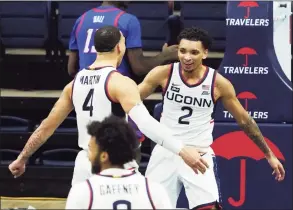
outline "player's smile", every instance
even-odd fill
[[[189,71],[193,69],[194,65],[194,63],[183,63],[183,68],[184,70],[188,70]]]

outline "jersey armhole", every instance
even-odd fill
[[[174,63],[170,64],[168,75],[168,80],[167,78],[166,86],[163,88],[161,89],[163,89],[162,92],[162,94],[163,98],[167,90],[170,83],[171,77],[172,77],[173,69],[173,64]]]
[[[211,95],[213,103],[216,104],[215,95],[214,94],[215,88],[215,84],[217,72],[218,71],[214,70],[212,81],[211,90]]]
[[[113,99],[110,95],[108,89],[108,83],[110,79],[112,74],[116,72],[116,73],[120,73],[116,70],[112,70],[107,76],[105,82],[105,88],[104,86],[105,93],[109,101],[113,103],[119,103]]]
[[[151,205],[154,210],[156,209],[153,201],[151,195],[149,186],[148,181],[147,177],[146,179],[145,177],[146,188],[148,197]]]
[[[90,198],[89,203],[88,210],[91,210],[92,209],[93,199],[93,190],[90,182],[88,178],[86,181],[88,185],[90,193]]]
[[[75,75],[75,76],[73,80],[71,94],[71,100],[74,107],[73,99],[74,87],[77,76],[79,72]]]

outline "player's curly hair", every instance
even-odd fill
[[[87,127],[88,134],[95,137],[97,143],[99,147],[100,152],[104,151],[108,153],[109,157],[109,160],[112,165],[117,165],[122,167],[126,163],[132,161],[137,156],[135,151],[138,147],[139,143],[137,139],[134,131],[132,127],[127,123],[125,119],[121,118],[111,115],[100,122],[96,121],[91,122]]]
[[[203,29],[196,27],[192,27],[190,28],[186,28],[181,31],[178,37],[178,42],[179,44],[181,40],[184,39],[192,41],[201,41],[202,44],[205,49],[210,49],[210,48],[212,44],[212,39],[209,35],[208,32]]]

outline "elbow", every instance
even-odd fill
[[[249,124],[250,124],[255,121],[246,113],[247,114],[240,117],[236,120],[238,124],[240,127],[244,127]]]

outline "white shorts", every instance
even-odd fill
[[[75,161],[75,165],[73,173],[73,176],[71,184],[73,185],[80,182],[84,181],[90,177],[92,176],[91,168],[92,169],[91,163],[88,158],[88,154],[86,150],[81,150],[78,154]],[[126,164],[124,164],[125,169],[137,170],[136,171],[137,173],[141,173],[138,170],[139,167],[135,159],[132,161]]]
[[[149,162],[147,168],[146,173],[146,177],[155,182],[160,183],[163,185],[168,193],[174,209],[176,206],[178,197],[184,185],[186,195],[188,199],[189,205],[189,209],[197,207],[209,206],[214,204],[215,202],[219,202],[219,194],[217,180],[215,176],[214,167],[214,160],[215,156],[211,148],[203,157],[209,165],[209,169],[203,174],[196,174],[179,156],[174,154],[162,147],[158,145],[156,145],[153,151]]]

